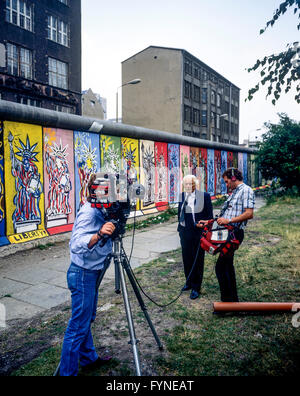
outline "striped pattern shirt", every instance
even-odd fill
[[[239,216],[245,212],[245,209],[254,209],[255,203],[255,198],[254,193],[251,187],[250,187],[244,183],[242,183],[234,190],[232,194],[227,200],[223,206],[221,211],[220,216],[224,218],[229,219]],[[238,226],[243,230],[246,226],[248,221],[245,221],[241,223],[232,223],[233,225]]]

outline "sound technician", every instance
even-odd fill
[[[255,197],[252,188],[244,183],[242,174],[237,168],[229,168],[224,172],[222,176],[229,192],[231,191],[232,195],[227,200],[224,204],[217,222],[220,225],[226,225],[230,223],[236,227],[234,232],[237,239],[242,243],[244,236],[244,231],[248,220],[253,218],[254,207],[255,203]],[[220,288],[222,302],[239,302],[238,296],[234,266],[234,252],[227,254],[220,254],[216,264],[216,273]]]
[[[183,190],[178,208],[178,230],[180,238],[186,283],[182,290],[183,291],[191,290],[190,297],[193,300],[199,297],[203,278],[204,266],[204,259],[205,251],[199,246],[202,228],[201,220],[207,220],[213,217],[213,212],[210,194],[198,190],[196,188],[198,181],[194,175],[188,175],[183,178]]]
[[[68,286],[71,292],[72,304],[72,316],[70,320],[65,334],[62,351],[59,373],[60,376],[77,376],[78,372],[78,362],[85,369],[98,367],[108,362],[112,358],[109,356],[98,357],[93,342],[91,330],[91,323],[95,320],[98,297],[98,290],[97,283],[99,278],[105,270],[105,265],[110,258],[112,251],[112,242],[110,238],[102,248],[99,243],[103,235],[107,235],[111,236],[115,230],[115,226],[110,222],[105,222],[104,217],[100,209],[92,207],[90,201],[90,189],[96,178],[95,173],[90,178],[88,186],[89,192],[88,202],[83,205],[77,215],[74,225],[70,242],[70,249],[71,263],[67,275]]]

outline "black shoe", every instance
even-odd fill
[[[112,360],[112,356],[105,356],[101,358],[99,356],[98,358],[95,362],[88,364],[82,367],[83,372],[84,371],[88,371],[96,369],[101,367],[108,363]]]
[[[185,285],[184,286],[181,291],[183,292],[187,291],[191,289],[191,286]]]
[[[190,299],[195,300],[193,299],[197,299],[200,295],[200,293],[195,290],[192,290],[190,295]]]

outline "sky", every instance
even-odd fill
[[[265,56],[280,52],[285,49],[287,44],[300,40],[300,33],[296,27],[298,19],[293,13],[293,7],[262,35],[259,34],[283,0],[216,0],[212,1],[202,0],[116,0],[110,1],[82,0],[82,90],[89,88],[107,99],[108,118],[115,118],[116,110],[116,92],[121,83],[121,62],[151,45],[184,49],[211,67],[241,89],[240,94],[240,143],[249,138],[253,141],[265,131],[264,122],[279,123],[278,113],[285,113],[294,120],[300,121],[300,105],[294,100],[295,92],[284,94],[274,107],[270,99],[266,99],[266,90],[259,91],[250,102],[245,102],[249,89],[254,87],[260,80],[258,71],[249,73],[245,70],[253,66],[257,59],[261,59]],[[119,103],[119,115],[122,107]]]

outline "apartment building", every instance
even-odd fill
[[[122,62],[122,84],[137,78],[141,79],[141,83],[137,85],[124,85],[122,92],[122,119],[125,124],[136,125],[143,127],[171,132],[183,135],[225,143],[239,144],[239,121],[240,89],[216,71],[188,52],[183,49],[150,46]]]

